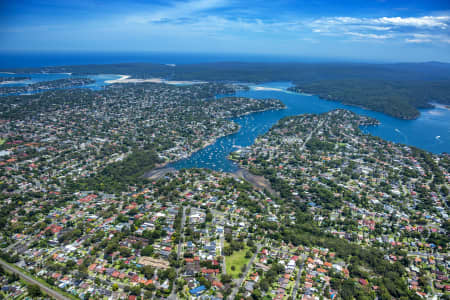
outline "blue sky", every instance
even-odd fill
[[[151,51],[217,53],[248,53],[364,60],[395,61],[427,61],[434,60],[450,62],[450,1],[356,0],[261,1],[257,0],[240,1],[225,0],[155,1],[131,0],[127,1],[39,0],[30,1],[18,0],[0,0],[0,50],[95,51]]]

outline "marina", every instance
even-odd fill
[[[240,130],[233,134],[220,138],[213,144],[195,153],[188,158],[179,160],[167,166],[177,169],[197,167],[198,168],[208,168],[218,171],[235,172],[239,169],[235,163],[227,159],[230,153],[252,144],[256,138],[266,132],[283,117],[309,113],[317,114],[340,108],[350,110],[356,113],[373,117],[380,121],[380,125],[361,127],[363,132],[374,135],[393,142],[415,146],[435,153],[450,152],[450,110],[440,104],[431,109],[423,109],[419,118],[415,120],[403,120],[388,116],[382,113],[376,112],[353,106],[344,105],[336,101],[323,100],[316,96],[291,92],[286,89],[293,85],[288,82],[274,82],[258,85],[251,85],[249,91],[237,91],[236,96],[260,99],[269,98],[278,98],[288,107],[283,110],[268,111],[256,113],[232,119],[240,126]],[[217,98],[224,97],[224,95],[218,95]]]

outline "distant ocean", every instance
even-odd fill
[[[328,62],[332,60],[307,57],[300,57],[281,55],[262,55],[240,54],[222,54],[178,53],[146,52],[0,52],[0,69],[10,68],[35,67],[73,65],[98,64],[111,64],[120,63],[143,62],[166,64],[186,64],[216,62],[232,61],[237,62]]]

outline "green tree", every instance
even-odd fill
[[[35,298],[42,296],[42,293],[38,285],[34,284],[29,284],[31,285],[28,285],[27,289],[30,296],[30,297]]]
[[[143,250],[142,248],[141,255],[144,256],[152,256],[154,252],[154,249],[152,245],[150,245],[146,246]]]

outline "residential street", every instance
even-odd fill
[[[292,292],[292,299],[294,299],[295,300],[298,292],[298,289],[300,281],[301,275],[303,269],[304,259],[306,258],[302,257],[303,261],[299,267],[299,268],[296,279],[295,285]]]
[[[7,263],[2,260],[0,260],[0,265],[4,267],[6,270],[14,273],[21,277],[23,280],[29,283],[38,285],[42,291],[46,293],[54,298],[58,300],[67,300],[71,299],[67,297],[56,291],[49,288],[43,284],[31,277],[15,268],[12,267]]]
[[[187,207],[183,207],[182,217],[181,222],[181,234],[180,239],[178,244],[177,255],[179,261],[180,261],[181,255],[181,250],[184,239],[184,227],[186,218],[186,214],[185,214]],[[168,299],[173,300],[177,299],[176,293],[176,289],[175,286],[172,290],[171,294],[169,295]],[[179,276],[180,268],[176,268],[177,276]]]
[[[238,291],[251,268],[256,257],[260,250],[262,246],[259,243],[257,246],[257,250],[252,257],[246,267],[245,271],[244,271],[242,276],[239,279],[235,280],[236,285],[231,294],[229,299],[234,299],[234,298]]]

